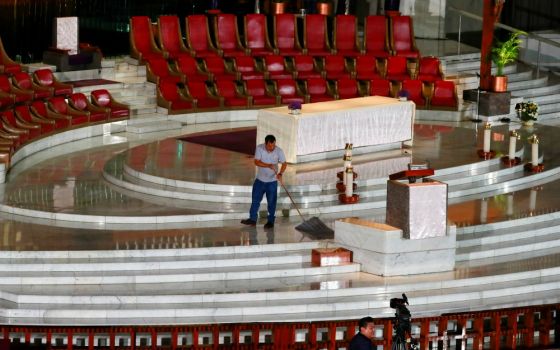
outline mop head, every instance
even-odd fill
[[[334,231],[323,223],[318,217],[312,217],[294,228],[301,232],[305,233],[312,234],[315,238],[320,239],[332,238],[334,234]]]

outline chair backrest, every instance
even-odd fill
[[[237,25],[237,20],[235,15],[231,14],[218,14],[215,18],[215,34],[216,42],[219,48],[224,49],[234,49],[238,48],[239,37]]]
[[[296,84],[295,80],[291,79],[280,79],[276,81],[278,94],[282,96],[295,96],[296,94]]]
[[[391,56],[387,58],[387,75],[398,74],[406,74],[407,72],[407,61],[405,57],[399,56]]]
[[[327,48],[326,33],[327,30],[326,25],[326,16],[319,14],[309,14],[304,17],[304,45],[307,49],[318,50]]]
[[[267,25],[266,16],[262,14],[247,14],[244,19],[245,27],[245,43],[248,48],[257,49],[265,48],[268,40],[267,35]]]
[[[179,56],[176,60],[177,68],[188,77],[190,75],[194,75],[198,74],[197,64],[196,59],[190,56],[189,56],[181,55],[183,56]]]
[[[440,62],[438,58],[430,56],[425,56],[427,57],[422,57],[419,62],[419,74],[434,75],[440,75]]]
[[[32,89],[32,83],[31,78],[28,73],[24,72],[19,72],[13,74],[12,78],[15,83],[15,85],[22,89],[28,90]]]
[[[274,42],[276,47],[280,49],[292,49],[297,47],[296,27],[296,23],[294,14],[278,14],[274,16]]]
[[[411,20],[409,16],[393,16],[391,19],[392,46],[394,50],[405,51],[412,49],[412,27]]]
[[[404,90],[408,91],[409,95],[409,99],[412,100],[423,99],[423,86],[422,81],[414,79],[405,79],[402,83],[402,90]]]
[[[141,53],[151,52],[151,44],[154,40],[151,21],[148,16],[133,16],[130,21],[131,25],[131,37],[133,41],[135,48]]]
[[[169,67],[166,59],[159,57],[157,58],[153,58],[148,60],[147,63],[154,74],[159,77],[166,77],[170,75],[169,71]]]
[[[69,96],[69,100],[71,101],[73,107],[77,108],[76,109],[84,111],[88,109],[87,97],[82,93],[75,93]]]
[[[209,72],[219,75],[219,74],[223,74],[226,70],[225,66],[225,62],[223,58],[216,56],[210,56],[212,57],[208,57],[204,58],[204,61]]]
[[[368,73],[375,72],[377,71],[376,62],[376,58],[373,56],[365,55],[361,55],[363,56],[358,56],[356,59],[356,71],[358,76],[362,73]]]
[[[204,82],[196,81],[189,81],[185,84],[188,89],[189,95],[196,99],[203,99],[207,97],[207,92],[206,85]]]
[[[49,69],[42,69],[38,70],[33,73],[36,80],[39,84],[45,86],[49,86],[53,85],[54,81],[54,77],[51,70]]]
[[[298,56],[294,56],[294,67],[296,71],[301,72],[309,72],[314,70],[314,60],[312,56],[304,55],[296,55]]]
[[[366,19],[365,28],[364,45],[366,51],[381,51],[386,49],[387,39],[387,31],[386,16],[367,16]]]
[[[7,75],[2,75],[4,74],[0,75],[0,91],[3,91],[8,93],[11,91],[11,87],[9,79]]]
[[[453,81],[442,80],[438,80],[434,82],[434,89],[433,96],[434,96],[441,99],[449,99],[449,100],[453,99],[454,102],[453,105],[456,105],[455,96],[455,85]]]
[[[32,122],[32,118],[31,113],[29,109],[29,106],[25,105],[15,106],[14,110],[17,116],[18,116],[22,119],[28,122]]]
[[[338,50],[351,50],[355,48],[356,44],[356,31],[357,23],[355,15],[337,15],[334,20],[335,25],[334,36],[333,43],[334,41],[334,47]]]
[[[158,17],[159,41],[162,48],[167,51],[172,52],[180,52],[183,48],[182,38],[181,34],[181,30],[179,24],[179,18],[174,15],[163,15]]]
[[[326,55],[325,58],[324,69],[328,72],[341,72],[345,71],[345,60],[343,56],[337,55]]]
[[[196,51],[205,51],[210,49],[209,41],[210,37],[209,36],[208,21],[206,15],[190,15],[186,17],[186,28],[187,40],[190,47]]]
[[[312,96],[317,95],[323,95],[327,93],[327,81],[323,78],[310,78],[306,80],[307,89],[307,93]]]
[[[389,80],[383,79],[375,79],[370,81],[370,85],[369,94],[372,96],[386,96],[386,97],[390,96],[391,88],[391,84]]]
[[[53,97],[48,100],[48,102],[53,110],[58,113],[63,114],[67,114],[68,110],[68,106],[64,98],[65,97]]]
[[[234,58],[236,70],[239,72],[246,73],[256,72],[255,63],[253,57],[249,56],[239,56]]]
[[[231,80],[218,80],[216,82],[215,81],[216,89],[219,95],[225,97],[236,97],[236,89],[235,82]]]
[[[47,111],[46,104],[42,101],[34,101],[33,103],[32,101],[31,107],[37,114],[43,117],[47,117]]]
[[[16,119],[14,114],[12,110],[7,110],[2,113],[2,119],[3,119],[8,122],[11,126],[17,127]]]
[[[170,101],[174,101],[179,99],[179,94],[178,92],[176,83],[171,81],[166,80],[162,80],[158,85],[158,88],[161,94],[165,100]]]
[[[336,81],[336,88],[340,98],[347,98],[354,97],[358,96],[358,91],[357,82],[355,79],[347,78],[342,78]]]
[[[103,107],[107,107],[110,106],[111,102],[111,96],[107,89],[100,89],[99,90],[95,90],[91,92],[91,96],[92,100],[94,100],[96,104]]]
[[[265,96],[266,94],[266,84],[264,80],[256,79],[252,80],[248,80],[244,81],[245,87],[248,94],[252,96]]]
[[[266,69],[269,72],[283,72],[286,70],[284,58],[282,56],[276,55],[270,55],[265,57],[265,61]]]

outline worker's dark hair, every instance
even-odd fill
[[[374,319],[372,317],[368,316],[359,320],[359,328],[367,328],[367,325],[370,323],[374,323]]]
[[[267,135],[265,138],[265,144],[273,143],[276,142],[276,139],[274,135]]]

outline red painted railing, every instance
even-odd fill
[[[345,348],[357,329],[357,320],[349,321],[332,321],[285,323],[214,324],[207,325],[165,326],[146,326],[64,327],[1,325],[0,330],[4,340],[0,339],[0,350],[8,349],[7,338],[11,341],[10,347],[16,348],[18,344],[42,344],[43,348],[58,349],[212,349],[324,349],[331,350]],[[435,317],[412,318],[412,335],[416,338],[421,349],[446,349],[452,346],[458,349],[471,348],[475,350],[490,349],[541,348],[560,348],[560,304],[454,314],[447,314]],[[375,319],[376,331],[373,342],[385,349],[391,349],[392,341],[392,319]]]

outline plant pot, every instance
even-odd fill
[[[527,126],[533,126],[534,124],[534,120],[524,120],[526,121],[522,121],[522,125]]]
[[[332,4],[329,2],[318,2],[316,5],[317,10],[318,14],[327,15],[327,16],[331,15],[332,11]]]
[[[506,92],[507,90],[508,77],[506,76],[492,76],[491,84],[492,87],[492,91],[497,92]]]
[[[286,12],[287,3],[283,2],[273,2],[275,1],[271,2],[271,13],[274,14],[282,14]]]

